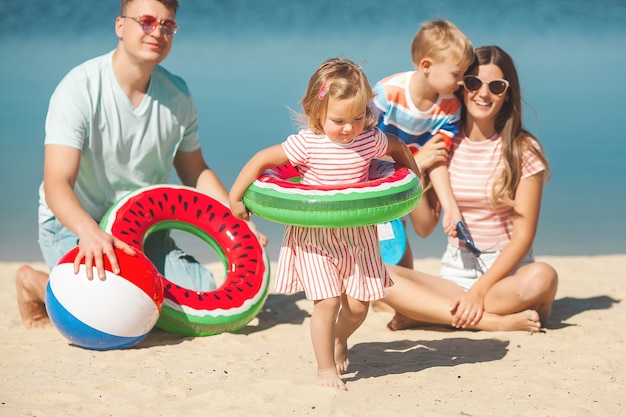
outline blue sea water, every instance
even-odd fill
[[[185,79],[193,92],[200,119],[200,129],[206,161],[230,187],[241,166],[259,149],[280,142],[295,129],[287,108],[296,109],[310,74],[326,57],[343,56],[363,64],[371,83],[393,72],[411,69],[409,44],[420,23],[433,18],[450,19],[477,45],[498,44],[510,53],[516,61],[523,87],[525,124],[542,141],[551,164],[552,178],[545,188],[535,252],[540,255],[584,255],[626,253],[626,200],[623,168],[626,146],[622,125],[626,119],[626,23],[626,1],[620,0],[589,2],[584,0],[516,1],[393,0],[385,2],[370,0],[332,0],[276,2],[257,1],[183,0],[177,18],[180,25],[172,52],[162,65]],[[36,239],[37,190],[42,177],[44,121],[50,94],[68,70],[87,59],[115,48],[114,22],[119,7],[116,1],[78,0],[64,1],[0,0],[0,81],[2,88],[0,103],[0,261],[41,261]],[[427,240],[410,233],[415,256],[440,256],[446,239],[438,229]],[[284,226],[257,219],[256,224],[270,239],[268,254],[275,260]],[[196,238],[186,235],[179,237],[187,249],[202,259],[210,249]]]

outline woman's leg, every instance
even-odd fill
[[[335,346],[335,328],[338,314],[341,303],[340,296],[326,299],[314,301],[314,307],[310,324],[310,330],[313,347],[318,367],[318,385],[332,387],[342,390],[348,390],[337,371],[334,354]]]
[[[339,374],[345,373],[347,371],[349,364],[347,353],[348,348],[347,345],[348,338],[358,329],[365,319],[367,315],[369,306],[369,302],[357,300],[342,293],[341,300],[341,308],[338,315],[335,331],[335,339],[334,354],[336,367]]]
[[[556,272],[546,264],[534,263],[522,267],[512,276],[498,282],[487,294],[485,301],[485,311],[480,322],[471,328],[479,330],[496,331],[508,331],[519,330],[537,332],[541,330],[541,320],[547,320],[556,291],[557,281]],[[388,327],[395,331],[425,323],[450,326],[452,319],[449,309],[451,301],[465,290],[450,281],[397,267],[389,267],[394,283],[383,300],[398,312]]]
[[[425,323],[450,326],[452,319],[449,309],[452,299],[462,294],[464,290],[453,282],[402,267],[387,265],[394,285],[386,289],[386,296],[382,300],[397,312],[388,327],[392,330],[399,330],[416,326]]]
[[[535,311],[538,315],[537,320],[544,324],[548,321],[558,286],[558,276],[556,271],[549,265],[542,262],[534,262],[521,267],[511,276],[497,282],[487,293],[485,299],[485,311],[502,316],[510,315],[527,310]]]

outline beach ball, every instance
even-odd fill
[[[119,275],[113,273],[108,258],[104,257],[106,277],[103,281],[97,275],[97,269],[93,267],[93,279],[88,280],[83,258],[78,274],[74,274],[73,264],[78,251],[76,247],[63,256],[50,273],[45,296],[46,309],[53,324],[69,341],[80,347],[97,350],[105,350],[129,347],[144,339],[157,322],[163,301],[163,287],[160,274],[148,258],[137,250],[135,256],[128,255],[119,249],[114,249],[121,271]]]

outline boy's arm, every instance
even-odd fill
[[[442,226],[446,234],[453,237],[456,236],[456,224],[462,220],[462,215],[452,191],[448,169],[443,163],[438,165],[429,172],[430,180],[437,195],[443,211]]]
[[[438,197],[443,212],[442,217],[442,227],[447,236],[456,237],[456,224],[462,220],[462,215],[452,191],[449,174],[447,167],[443,162],[434,166],[429,173],[430,179],[433,187]],[[458,130],[458,123],[450,122],[437,132],[428,142],[441,138],[444,142],[446,151],[450,151],[453,136]]]

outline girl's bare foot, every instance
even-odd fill
[[[338,389],[338,390],[347,391],[347,387],[340,377],[336,370],[332,368],[330,369],[318,369],[318,376],[317,380],[319,386],[330,387]]]
[[[44,302],[38,295],[39,292],[37,286],[38,274],[44,274],[27,265],[23,265],[16,273],[15,282],[16,287],[18,308],[24,325],[28,329],[47,326],[51,323],[46,310]]]
[[[347,356],[347,341],[343,341],[335,340],[335,349],[334,353],[337,372],[340,375],[346,372],[349,366],[349,360]]]

